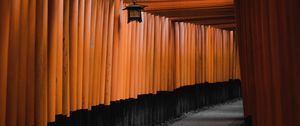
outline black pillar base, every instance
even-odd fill
[[[71,117],[69,118],[61,115],[57,116],[56,122],[47,124],[50,126],[153,126],[178,117],[187,112],[201,108],[205,106],[210,106],[241,97],[241,85],[239,80],[230,80],[232,81],[219,83],[211,84],[206,83],[183,87],[176,90],[172,92],[159,92],[155,95],[151,94],[143,95],[139,96],[138,99],[130,99],[114,102],[109,106],[100,105],[98,106],[92,107],[92,111],[85,110],[81,110],[71,113]]]
[[[252,126],[252,116],[248,116],[246,117],[245,118],[245,126]]]

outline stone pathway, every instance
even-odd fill
[[[240,101],[236,101],[220,105],[217,105],[209,108],[205,108],[202,110],[192,114],[187,114],[186,117],[185,117],[170,124],[166,124],[164,125],[173,126],[241,126],[243,123],[243,109],[242,100],[238,100]]]

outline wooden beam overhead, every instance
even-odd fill
[[[211,19],[209,20],[201,20],[187,21],[183,21],[186,22],[193,23],[205,25],[219,25],[224,24],[235,23],[235,19],[225,19],[221,20]]]
[[[172,21],[177,22],[186,22],[201,21],[208,21],[208,22],[212,20],[216,20],[220,21],[225,20],[234,20],[234,16],[231,15],[227,16],[219,15],[221,16],[215,16],[205,17],[199,16],[201,17],[194,17],[178,18],[170,18]]]
[[[162,16],[167,17],[171,20],[175,22],[187,22],[200,24],[207,25],[217,25],[221,27],[223,23],[225,27],[229,25],[227,24],[235,24],[235,16],[234,1],[232,0],[136,0],[138,4],[146,5],[149,6],[145,8],[145,11],[153,14]],[[130,3],[133,1],[131,0],[124,0],[124,3]]]
[[[146,12],[152,13],[152,14],[164,16],[169,17],[182,17],[199,16],[205,16],[222,15],[234,15],[234,10],[233,6],[223,6],[225,7],[221,7],[203,8],[194,8],[182,9],[164,10],[146,10]]]
[[[191,8],[208,7],[215,7],[220,6],[218,7],[224,6],[233,5],[233,0],[137,0],[137,3],[149,6],[145,9],[148,10],[157,10],[174,9],[180,9]],[[133,1],[131,0],[124,0],[125,3],[130,3]]]
[[[227,24],[221,24],[213,25],[211,26],[217,28],[221,29],[234,30],[236,28],[236,24],[234,23],[231,23]]]

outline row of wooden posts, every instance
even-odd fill
[[[207,82],[222,82],[231,79],[239,79],[239,58],[235,41],[234,32],[194,24],[171,22],[168,18],[156,16],[147,13],[143,13],[144,23],[127,23],[126,13],[120,9],[124,6],[119,1],[111,0],[0,0],[0,7],[0,98],[0,126],[10,126],[23,125],[30,126],[34,125],[39,126],[55,121],[55,115],[69,115],[72,110],[89,109],[93,106],[101,104],[109,105],[111,101],[115,101],[123,99],[134,98],[141,94],[155,93],[159,91],[171,91],[179,87]]]

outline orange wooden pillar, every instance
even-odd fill
[[[126,80],[126,98],[131,98],[131,89],[132,91],[131,84],[132,84],[131,81],[131,70],[130,72],[131,66],[131,54],[132,42],[131,44],[132,39],[131,37],[133,33],[133,30],[129,27],[132,26],[132,22],[131,24],[128,24],[126,28],[127,28],[128,32],[129,33],[125,34],[127,39],[126,44],[126,67],[125,72],[126,70],[125,74],[126,72],[125,76]],[[125,12],[125,17],[127,16]]]
[[[142,36],[141,25],[141,23],[137,23],[136,29],[137,31],[136,36],[135,34],[136,40],[136,69],[135,74],[136,72],[135,80],[136,94],[135,94],[137,99],[137,96],[141,93],[140,90],[141,92],[141,87],[142,83],[140,83],[141,77],[142,79],[142,74],[143,72],[141,68],[141,42],[140,40]]]
[[[101,4],[99,4],[99,2],[98,0],[98,12],[101,11],[103,12],[102,21],[100,21],[101,19],[99,16],[97,22],[102,23],[102,25],[99,32],[103,35],[101,36],[100,34],[100,38],[96,39],[96,45],[95,51],[99,51],[99,56],[94,55],[99,58],[99,64],[101,64],[101,65],[98,70],[99,70],[99,79],[96,81],[100,82],[98,84],[99,94],[97,99],[99,100],[97,104],[104,104],[105,102],[105,89],[106,83],[105,85],[106,79],[106,74],[107,56],[107,51],[109,26],[109,13],[110,3],[104,0],[100,0],[102,2],[100,2]]]
[[[150,89],[149,89],[152,94],[155,93],[155,82],[154,84],[155,72],[154,74],[155,70],[155,66],[154,68],[155,64],[154,60],[155,48],[155,37],[154,37],[156,32],[155,31],[155,17],[154,15],[150,15],[151,19],[150,29],[151,27],[150,36],[150,44],[149,48],[150,52],[149,51],[150,55],[150,80],[149,78],[150,82],[149,80],[150,85]]]
[[[202,70],[201,65],[201,61],[200,59],[201,55],[200,50],[201,40],[199,39],[201,35],[200,29],[199,26],[196,25],[195,28],[196,26],[195,32],[196,36],[195,37],[195,79],[196,83],[200,83],[201,79],[200,69],[201,70]]]
[[[95,84],[97,90],[99,90],[99,92],[96,92],[96,97],[97,99],[96,104],[104,104],[105,100],[105,77],[106,69],[105,71],[106,65],[106,60],[107,46],[108,30],[107,32],[108,27],[108,23],[109,19],[108,20],[109,12],[107,11],[109,7],[109,2],[108,2],[104,0],[98,0],[98,9],[97,7],[98,12],[102,12],[100,13],[98,13],[97,22],[96,36],[95,45],[95,66],[97,69],[96,74],[93,76],[96,76],[96,78],[94,78],[96,83]],[[98,64],[99,66],[96,65]]]
[[[120,20],[120,1],[118,0],[114,0],[114,12],[113,17],[114,15],[113,22],[114,20],[113,27],[113,48],[112,53],[113,51],[112,58],[112,64],[111,89],[111,100],[114,101],[120,100],[120,95],[122,91],[123,87],[123,85],[121,81],[120,82],[121,76],[120,78],[121,66],[120,68],[121,64],[120,61],[124,62],[122,61],[124,60],[120,60],[120,48],[121,50],[120,37],[121,37],[120,32],[121,31],[120,26],[121,21]]]
[[[175,74],[175,66],[174,68],[175,61],[175,57],[176,55],[174,49],[175,42],[174,37],[175,37],[174,34],[175,34],[174,29],[174,25],[171,21],[171,20],[168,19],[168,33],[169,31],[168,38],[168,49],[167,53],[168,53],[167,55],[168,61],[167,65],[168,69],[167,78],[168,78],[167,82],[168,80],[168,91],[172,91],[174,90],[175,82],[174,76]]]
[[[191,78],[190,73],[191,73],[190,68],[191,67],[190,62],[191,64],[190,60],[191,56],[190,53],[191,49],[190,51],[191,37],[191,26],[190,28],[191,24],[190,23],[186,23],[185,26],[186,31],[185,34],[185,44],[184,42],[185,46],[185,67],[186,71],[185,76],[186,82],[185,80],[186,85],[190,85],[191,84],[190,81],[190,76]]]
[[[200,41],[200,46],[199,44],[200,48],[199,46],[200,50],[200,54],[202,58],[200,63],[201,63],[201,67],[200,76],[201,77],[200,82],[207,82],[207,77],[206,70],[207,72],[206,61],[206,56],[205,54],[206,50],[207,50],[205,41],[207,37],[206,34],[204,25],[203,27],[202,25],[200,30],[201,34],[201,37],[199,41]]]
[[[78,52],[78,7],[79,1],[77,0],[70,0],[70,106],[71,106],[70,110],[72,111],[76,111],[78,107],[77,102],[78,98],[77,100],[78,86],[77,87],[78,82],[77,80],[78,74],[78,56],[77,58]]]
[[[155,29],[156,33],[155,37],[155,41],[154,45],[155,43],[154,50],[155,48],[154,57],[154,81],[155,93],[161,89],[161,59],[161,38],[162,34],[161,27],[161,21],[159,16],[155,16]]]
[[[6,116],[6,125],[17,125],[18,107],[18,95],[19,91],[18,90],[19,72],[20,56],[19,57],[20,51],[20,27],[21,5],[21,1],[19,0],[13,0],[15,1],[11,1],[11,15],[9,41],[8,63],[8,67],[7,94],[7,99]]]
[[[19,54],[18,54],[20,58],[19,61],[20,62],[19,66],[18,75],[19,73],[18,84],[18,94],[17,92],[18,96],[17,95],[18,100],[17,107],[18,105],[17,112],[17,125],[24,126],[25,126],[26,110],[26,102],[27,98],[26,97],[26,93],[27,89],[26,89],[28,81],[27,80],[27,62],[28,56],[27,58],[28,50],[28,21],[29,23],[28,17],[29,13],[28,15],[29,10],[28,9],[29,5],[29,1],[27,0],[24,0],[22,1],[21,2],[20,10],[21,9],[20,21],[21,19],[19,32],[20,36],[19,50]]]
[[[185,38],[186,40],[185,34],[186,30],[185,32],[184,27],[185,27],[183,23],[181,21],[180,26],[180,31],[179,29],[180,33],[180,55],[181,65],[180,69],[181,67],[181,72],[180,74],[181,78],[181,82],[180,87],[185,86],[186,82],[186,80],[185,75],[186,71],[185,67],[186,69],[185,62],[186,64],[185,59],[186,59],[185,52]]]
[[[36,101],[35,92],[35,87],[36,89],[35,83],[36,85],[35,78],[36,78],[35,73],[35,66],[36,52],[35,54],[36,48],[36,4],[36,0],[29,0],[29,12],[28,18],[29,22],[28,29],[28,49],[27,72],[27,84],[26,91],[27,89],[26,96],[26,119],[26,125],[34,125],[35,109],[35,99]]]
[[[105,11],[101,9],[105,8],[104,7],[104,3],[103,0],[98,0],[96,4],[96,20],[95,25],[96,27],[94,35],[94,64],[93,83],[93,87],[94,85],[93,92],[93,100],[94,100],[93,104],[94,106],[98,104],[103,103],[100,100],[104,91],[102,90],[101,89],[101,82],[102,78],[101,77],[102,59],[101,60],[102,54],[102,43],[104,35],[103,29],[104,27],[104,18]],[[103,18],[103,21],[101,21],[101,18]]]
[[[56,69],[57,67],[56,74],[57,84],[56,89],[56,115],[63,114],[63,43],[64,29],[63,31],[64,25],[64,20],[63,22],[64,16],[64,2],[63,0],[59,0],[57,3],[57,40],[57,58]]]
[[[197,83],[196,78],[196,55],[197,57],[196,52],[196,41],[197,43],[196,38],[197,35],[198,37],[198,34],[196,34],[196,29],[197,31],[195,24],[192,24],[192,29],[193,27],[192,32],[192,38],[191,49],[192,47],[191,52],[191,72],[192,70],[191,77],[191,82],[193,85]]]
[[[120,61],[123,61],[123,63],[121,63],[120,70],[120,78],[122,78],[118,81],[123,84],[122,92],[118,92],[120,93],[119,95],[121,99],[125,99],[129,97],[128,94],[129,87],[128,84],[128,73],[127,73],[129,61],[127,57],[128,57],[128,39],[129,39],[128,35],[130,31],[128,28],[128,25],[124,17],[126,17],[126,13],[124,10],[123,13],[120,14],[121,22],[121,26],[119,26],[121,29],[121,35],[122,41],[120,38],[119,43],[121,48],[120,49],[121,53],[120,54]],[[123,4],[119,3],[122,4],[119,6],[123,6]]]
[[[147,18],[147,15],[144,13],[142,14],[144,21],[141,25],[141,36],[140,40],[141,46],[141,68],[143,72],[142,72],[140,80],[141,86],[141,94],[148,94],[146,90],[147,88],[146,81],[147,65],[146,67],[147,58],[147,54],[146,56],[147,50],[147,36],[148,32],[147,23],[149,22],[146,22]]]
[[[141,34],[140,27],[140,23],[137,22],[135,27],[135,31],[136,31],[134,38],[135,36],[135,60],[134,79],[135,95],[134,93],[135,97],[135,98],[139,98],[137,97],[138,95],[140,90],[141,84],[139,83],[139,79],[140,81],[142,71],[140,71],[140,63],[141,59],[140,54],[140,40],[139,40],[141,36],[139,35]]]
[[[90,82],[89,75],[90,77],[90,70],[91,66],[90,65],[90,61],[91,39],[91,18],[92,4],[92,0],[86,0],[85,3],[85,10],[84,19],[85,17],[84,24],[84,38],[83,49],[84,47],[83,56],[83,82],[82,80],[83,88],[83,99],[82,103],[83,105],[83,109],[88,109],[90,105],[89,97],[90,93],[89,92],[91,87]]]
[[[113,50],[114,32],[114,5],[113,0],[111,0],[107,3],[109,3],[109,9],[107,11],[109,12],[108,21],[108,37],[107,42],[108,40],[107,47],[107,54],[106,56],[107,60],[106,67],[104,68],[106,76],[105,77],[105,96],[106,94],[105,103],[106,105],[110,105],[111,99],[111,93],[112,87],[111,89],[112,79],[112,71],[113,63],[112,65],[113,57]]]
[[[181,81],[181,60],[180,53],[181,55],[180,50],[180,30],[179,32],[180,28],[180,24],[176,22],[175,25],[175,47],[176,59],[175,57],[176,61],[175,60],[176,64],[176,69],[175,73],[176,73],[175,77],[176,79],[175,84],[176,84],[175,88],[176,88],[180,87]]]
[[[165,75],[166,69],[165,70],[166,66],[165,67],[166,60],[166,55],[165,57],[166,51],[166,43],[167,43],[165,39],[166,39],[166,32],[165,19],[164,17],[160,18],[162,17],[159,18],[161,22],[160,27],[161,27],[160,29],[161,33],[160,42],[159,44],[161,45],[160,55],[161,57],[160,66],[159,70],[160,68],[160,89],[158,90],[163,91],[165,90],[166,81],[165,83],[166,78],[165,77],[166,73]]]
[[[11,5],[11,1],[9,0],[1,0],[0,3],[0,15],[3,15],[1,16],[0,25],[1,29],[0,30],[0,112],[1,110],[0,117],[0,125],[2,126],[6,125],[6,112],[7,90],[7,82],[8,62],[8,57],[9,43],[10,23]]]
[[[261,126],[270,125],[278,126],[289,125],[300,125],[299,107],[300,99],[299,95],[297,95],[299,87],[299,63],[299,37],[299,21],[300,17],[298,13],[299,11],[299,1],[295,0],[291,0],[287,1],[283,0],[274,1],[270,0],[266,1],[236,0],[237,16],[239,53],[241,54],[241,64],[243,83],[243,90],[245,98],[245,112],[246,116],[252,116],[253,121],[253,125]],[[268,10],[265,9],[267,6]]]
[[[134,74],[133,79],[134,77],[134,83],[133,83],[135,88],[134,89],[134,98],[137,98],[139,90],[140,90],[140,85],[138,81],[139,81],[139,77],[141,77],[139,73],[138,74],[139,70],[139,62],[140,64],[139,59],[140,59],[139,54],[140,56],[139,49],[140,49],[139,44],[139,39],[140,35],[139,24],[141,23],[135,22],[135,32],[134,37],[135,41],[135,45],[134,52],[135,50],[134,63],[135,63],[134,68]]]
[[[130,68],[129,66],[130,74],[130,79],[129,83],[130,87],[129,88],[130,98],[135,98],[135,75],[136,77],[135,73],[136,65],[135,59],[136,61],[136,36],[135,38],[136,30],[136,22],[133,22],[131,25],[130,30],[131,28],[131,33],[130,40],[127,42],[131,43],[129,49],[130,47]]]
[[[62,85],[63,91],[62,89],[63,94],[62,101],[63,101],[62,106],[63,107],[62,110],[64,115],[70,116],[70,91],[71,93],[70,88],[70,0],[64,0],[63,17],[63,58],[63,87]]]
[[[97,23],[97,2],[98,2],[97,0],[93,0],[92,2],[91,19],[91,35],[90,52],[90,69],[89,76],[90,74],[89,81],[90,79],[89,84],[90,88],[89,89],[89,109],[91,109],[91,106],[95,105],[95,103],[96,99],[94,90],[96,89],[95,86],[94,81],[95,83],[95,72],[96,68],[94,67],[95,57],[95,40],[96,34],[95,36]]]
[[[77,65],[78,63],[77,70],[77,104],[78,108],[76,109],[82,109],[83,93],[83,64],[84,44],[84,33],[85,15],[85,0],[79,0],[78,7],[78,44],[77,61]]]
[[[52,0],[54,1],[49,2],[49,31],[48,36],[49,44],[49,52],[48,71],[49,69],[48,78],[48,120],[49,122],[53,122],[55,121],[56,103],[56,77],[57,71],[56,73],[57,67],[57,50],[58,42],[57,44],[58,38],[57,40],[58,32],[58,11],[57,13],[58,7],[57,9],[58,1],[56,0]]]
[[[35,113],[35,124],[38,125],[44,125],[48,122],[47,111],[48,106],[47,101],[48,87],[47,89],[48,81],[48,45],[47,41],[48,37],[48,1],[46,0],[37,0],[37,12],[36,19],[37,17],[36,28],[36,58],[35,62],[36,68],[35,79],[36,77],[35,84],[36,82],[35,94],[36,98],[35,105],[36,106]]]

